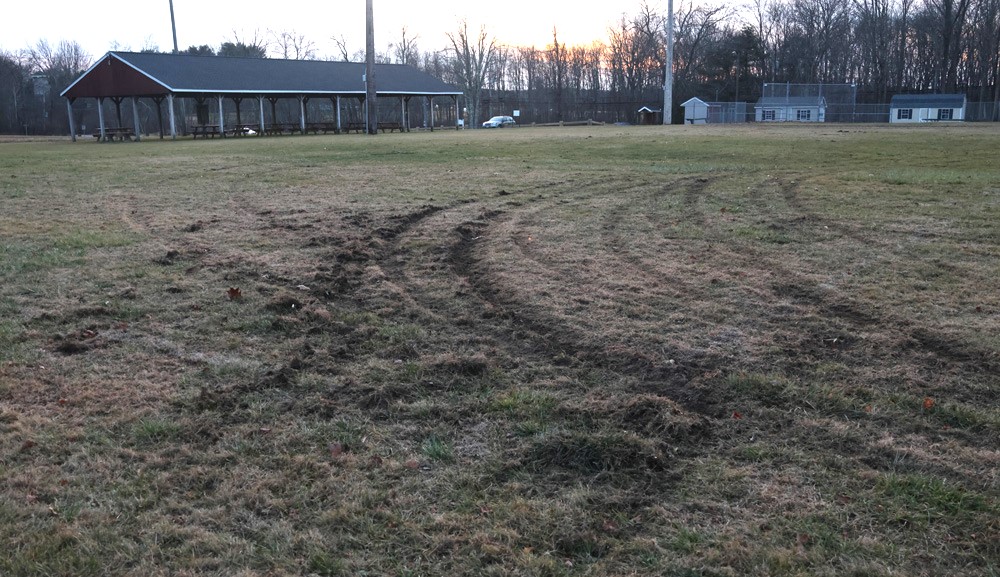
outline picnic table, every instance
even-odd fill
[[[105,128],[104,133],[104,137],[107,142],[118,140],[123,142],[127,140],[130,141],[134,139],[135,135],[132,128],[126,127],[115,127],[111,128]],[[100,130],[98,130],[93,133],[94,138],[100,141],[102,135]]]
[[[297,132],[301,132],[301,127],[299,124],[289,123],[273,123],[275,124],[270,124],[265,127],[265,134],[270,135],[293,134]]]
[[[223,136],[225,135],[220,135],[219,126],[217,125],[196,125],[191,127],[191,133],[194,140],[200,136],[204,138],[213,138],[217,135]]]
[[[314,122],[306,124],[306,132],[312,132],[313,134],[317,134],[322,131],[324,135],[330,132],[340,133],[336,122]]]
[[[403,132],[404,129],[401,123],[395,122],[379,122],[377,126],[379,131],[384,133],[388,131],[389,133],[396,131]],[[347,124],[345,131],[348,132],[352,132],[361,133],[366,131],[367,125],[363,122],[352,122]]]

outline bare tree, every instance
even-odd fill
[[[937,74],[939,87],[948,92],[955,92],[957,85],[957,70],[962,51],[960,47],[970,0],[927,0],[927,6],[940,18],[940,38],[941,46]]]
[[[348,48],[346,38],[343,35],[331,37],[337,48],[339,61],[348,62],[357,62],[356,55],[353,57]],[[363,51],[361,54],[363,62]]]
[[[284,59],[303,60],[315,60],[317,53],[315,43],[307,39],[304,35],[293,31],[283,31],[279,33],[272,32],[273,42],[279,56]]]
[[[549,84],[552,89],[556,115],[556,120],[560,121],[564,120],[563,102],[565,81],[569,65],[566,45],[559,42],[558,37],[557,30],[553,27],[553,42],[548,48],[547,53],[547,57]]]
[[[401,38],[399,43],[391,46],[395,63],[412,66],[417,64],[419,60],[419,50],[417,44],[417,40],[418,36],[408,37],[408,28],[404,26],[401,32]]]
[[[63,105],[57,106],[58,94],[84,71],[89,65],[91,58],[77,42],[63,41],[54,46],[45,40],[41,40],[27,50],[25,56],[27,67],[34,80],[35,94],[41,97],[39,104],[42,119],[38,124],[42,132],[52,132],[56,126],[66,126],[66,113]]]
[[[234,29],[233,34],[233,39],[223,42],[217,53],[220,56],[254,58],[266,58],[268,52],[269,44],[265,37],[254,31],[253,36],[241,39],[239,34]]]
[[[451,47],[455,79],[464,92],[469,114],[468,118],[474,125],[478,124],[480,114],[482,94],[485,84],[486,75],[496,51],[496,41],[487,34],[485,27],[481,26],[477,38],[470,38],[468,31],[468,24],[463,19],[457,32],[447,34]]]

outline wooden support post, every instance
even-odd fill
[[[218,97],[219,128],[219,132],[221,137],[225,138],[225,130],[224,107],[224,97],[220,94]]]
[[[68,97],[67,101],[67,105],[68,119],[71,138],[72,142],[77,142],[77,134],[73,112],[72,106],[74,99]]]
[[[464,122],[459,124],[459,120],[461,117],[461,112],[459,108],[459,103],[457,97],[453,97],[455,102],[456,122],[455,126],[457,130],[464,127]]]
[[[407,96],[408,97],[404,97],[403,111],[405,120],[404,121],[404,129],[406,132],[410,132],[410,121],[409,104],[411,97]]]
[[[429,95],[428,99],[429,119],[430,120],[429,124],[429,128],[432,133],[434,129],[434,110],[433,97]]]
[[[340,95],[336,95],[336,131],[338,134],[342,131],[341,112],[341,99]]]
[[[99,127],[100,136],[98,140],[102,142],[106,141],[106,127],[104,115],[103,104],[103,97],[97,97],[98,105]]]
[[[405,132],[406,122],[406,101],[405,97],[400,96],[401,109],[401,113],[400,132]]]
[[[303,96],[299,96],[300,110],[300,126],[301,134],[305,135],[306,131],[306,106],[309,98]]]
[[[168,102],[168,109],[170,126],[171,138],[175,141],[177,136],[176,126],[176,122],[174,106],[174,99],[172,94],[168,94],[167,98]]]
[[[140,135],[141,129],[136,97],[131,97],[131,101],[133,114],[133,130],[136,141],[141,141],[141,137]],[[123,134],[123,139],[125,138]]]
[[[259,119],[260,129],[259,136],[264,136],[266,127],[265,122],[264,111],[263,107],[264,97],[262,96],[258,96],[259,112]]]

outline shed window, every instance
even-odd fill
[[[913,115],[913,109],[907,108],[901,108],[897,110],[897,120],[908,120],[912,119]]]
[[[775,110],[771,109],[763,109],[762,119],[765,121],[774,121],[776,117]]]
[[[796,117],[798,121],[807,121],[811,120],[811,110],[796,110]]]
[[[953,109],[947,108],[938,109],[938,120],[953,120]]]

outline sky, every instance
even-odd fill
[[[449,43],[446,34],[457,30],[462,19],[468,23],[470,35],[477,35],[481,25],[501,44],[543,47],[552,42],[552,31],[555,26],[561,43],[578,46],[608,39],[607,29],[624,15],[631,16],[638,13],[643,0],[582,1],[578,0],[506,0],[494,3],[471,0],[434,0],[430,2],[391,0],[373,0],[376,51],[385,52],[391,42],[399,42],[404,25],[421,52],[445,49]],[[75,41],[95,59],[112,49],[135,51],[152,46],[166,52],[172,49],[169,0],[39,0],[23,2],[7,0],[0,21],[0,51],[15,52],[34,45],[42,38],[54,45],[64,40]],[[206,44],[216,48],[224,41],[268,36],[268,32],[293,32],[315,43],[318,58],[335,58],[339,53],[332,37],[343,37],[351,54],[365,47],[365,1],[356,0],[173,0],[179,49]],[[666,12],[667,0],[648,0],[648,4],[660,13]]]

